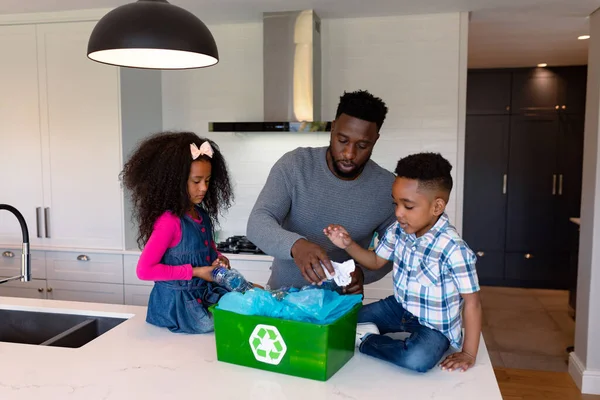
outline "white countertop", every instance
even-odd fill
[[[481,340],[477,364],[465,373],[444,371],[437,369],[424,374],[410,372],[359,353],[325,383],[228,364],[217,361],[214,334],[190,335],[175,334],[145,323],[145,307],[141,307],[0,297],[0,308],[79,313],[113,316],[133,315],[130,319],[79,349],[34,346],[0,342],[0,399],[15,400],[95,400],[246,399],[308,400],[331,399],[411,399],[502,400],[485,345]]]

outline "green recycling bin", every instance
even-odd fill
[[[255,315],[243,315],[218,309],[218,304],[209,308],[214,317],[217,357],[219,361],[321,381],[325,381],[332,376],[353,357],[355,349],[355,340],[358,312],[363,304],[357,304],[347,313],[331,324],[322,325]]]

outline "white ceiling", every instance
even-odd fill
[[[323,18],[340,18],[472,11],[469,38],[469,67],[499,67],[530,66],[543,62],[553,65],[566,65],[585,64],[587,60],[587,41],[578,41],[577,36],[588,32],[587,16],[600,7],[600,0],[170,0],[171,3],[185,8],[195,13],[207,24],[235,22],[261,21],[262,12],[313,9]],[[4,14],[104,8],[112,8],[135,0],[21,0],[0,0],[0,14]]]

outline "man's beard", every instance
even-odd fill
[[[337,162],[345,160],[337,160],[334,158],[329,147],[328,151],[332,161],[332,165],[335,173],[340,178],[352,180],[357,178],[362,172],[366,164],[366,161],[363,165],[357,166],[359,165],[354,164],[356,168],[350,172],[345,172],[339,169]]]

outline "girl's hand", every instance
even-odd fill
[[[218,267],[214,262],[213,265],[209,266],[194,267],[193,270],[193,277],[196,277],[204,280],[208,282],[212,282],[212,271]]]
[[[452,371],[457,370],[461,370],[461,372],[464,372],[475,364],[476,358],[473,356],[465,352],[458,352],[449,355],[439,366],[444,370]]]
[[[224,267],[228,269],[230,269],[230,262],[228,258],[222,255],[220,255],[213,263],[212,265],[218,267]]]
[[[331,242],[341,249],[345,249],[353,243],[352,239],[349,234],[343,226],[334,224],[331,224],[325,228],[323,232],[328,237]]]

